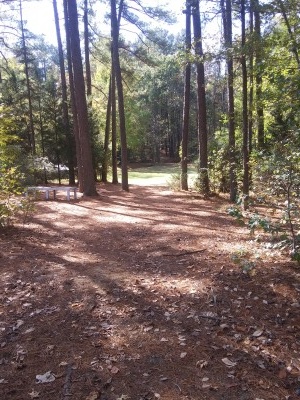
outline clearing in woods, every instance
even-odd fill
[[[64,198],[36,203],[37,212],[25,226],[17,226],[1,234],[0,260],[1,264],[0,379],[1,400],[41,399],[46,400],[166,400],[201,399],[222,400],[295,399],[299,394],[299,361],[300,327],[299,309],[300,273],[295,264],[286,260],[275,252],[269,253],[261,243],[249,241],[248,231],[226,214],[227,202],[217,197],[206,200],[190,193],[175,193],[163,186],[132,186],[130,193],[123,193],[118,185],[100,184],[98,198],[83,198],[68,202]],[[238,253],[255,262],[254,274],[245,274],[231,257]]]

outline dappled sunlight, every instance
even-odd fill
[[[85,199],[75,202],[43,202],[38,204],[40,211],[16,236],[14,241],[4,241],[1,252],[3,262],[2,297],[4,301],[0,311],[6,317],[0,328],[6,353],[15,355],[22,350],[21,368],[13,371],[17,376],[20,370],[26,382],[33,382],[36,375],[44,372],[44,365],[57,376],[64,374],[64,368],[72,366],[72,393],[80,394],[86,381],[96,391],[119,398],[123,395],[130,398],[153,399],[155,394],[165,400],[199,399],[204,397],[210,400],[227,398],[240,400],[241,393],[261,399],[274,399],[279,392],[283,399],[296,387],[300,366],[297,362],[298,356],[298,279],[296,275],[288,277],[270,257],[270,265],[260,258],[253,275],[245,274],[241,267],[233,263],[232,254],[241,249],[252,257],[257,249],[256,243],[246,242],[247,232],[218,209],[218,201],[208,203],[200,199],[192,200],[185,196],[135,188],[135,193],[106,192],[101,198]],[[1,379],[10,379],[9,371],[16,356],[7,356],[13,362],[3,365]],[[56,394],[61,392],[61,383],[58,378],[50,385]]]

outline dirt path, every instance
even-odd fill
[[[26,226],[14,229],[1,235],[0,338],[0,400],[40,399],[45,400],[146,400],[219,399],[242,400],[295,399],[300,393],[299,370],[300,317],[299,312],[300,271],[274,253],[269,255],[258,243],[249,243],[249,233],[226,214],[226,203],[216,197],[206,201],[190,194],[175,194],[162,187],[132,187],[131,193],[123,193],[118,186],[100,186],[100,197],[68,202],[62,200],[37,203],[38,212]],[[241,268],[232,262],[232,254],[241,249],[248,252],[249,257],[262,254],[264,258],[256,261],[255,275],[251,276],[242,273]],[[37,374],[40,380],[48,383],[36,383]]]

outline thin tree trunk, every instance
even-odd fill
[[[121,155],[122,186],[123,191],[129,191],[128,176],[127,142],[126,134],[125,113],[124,102],[123,85],[122,78],[119,55],[119,25],[117,16],[116,5],[116,0],[111,0],[111,8],[112,30],[112,42],[113,64],[115,72],[118,97],[119,122],[120,128]]]
[[[259,0],[253,0],[254,5],[253,9],[254,13],[254,25],[256,48],[256,70],[255,74],[256,84],[256,101],[257,123],[257,142],[259,150],[263,149],[265,141],[264,138],[264,112],[262,100],[262,94],[263,74],[261,65],[262,61],[262,57],[261,53],[262,49],[261,38],[261,26],[259,6]]]
[[[42,153],[43,159],[45,156],[45,146],[44,133],[44,129],[42,117],[42,114],[41,99],[39,95],[38,99],[39,113],[39,119],[40,129],[41,141]],[[47,178],[47,171],[45,165],[44,168],[44,184],[46,184],[48,183]]]
[[[59,60],[61,81],[62,99],[62,118],[63,126],[67,141],[68,145],[67,153],[69,174],[69,185],[75,185],[74,157],[75,147],[74,138],[71,133],[69,116],[68,105],[67,87],[65,70],[63,49],[60,30],[59,19],[57,5],[57,0],[53,0],[54,17],[55,21],[57,39],[58,47]]]
[[[112,118],[112,183],[117,185],[118,181],[118,170],[117,149],[117,118],[116,97],[116,90],[115,77],[115,73],[113,65],[112,64],[111,79],[111,100],[112,112],[111,110]]]
[[[193,2],[192,10],[195,46],[195,52],[197,59],[196,63],[197,77],[197,91],[198,113],[198,129],[199,151],[199,177],[201,189],[205,196],[209,194],[208,160],[208,149],[207,126],[206,96],[205,85],[205,75],[203,59],[204,53],[203,55],[202,39],[201,24],[200,13],[199,0]]]
[[[88,0],[84,0],[84,14],[83,18],[84,24],[84,37],[85,57],[85,63],[86,81],[86,85],[87,89],[86,90],[88,98],[92,93],[92,86],[91,71],[90,60],[89,39],[89,35],[88,14]]]
[[[188,146],[189,126],[190,104],[191,78],[191,64],[189,58],[186,62],[185,72],[184,93],[183,117],[182,132],[182,140],[181,144],[182,148],[181,165],[181,189],[187,192],[188,188]],[[190,58],[191,44],[191,6],[189,0],[187,0],[185,14],[186,12],[186,51],[187,57]]]
[[[250,156],[253,148],[253,120],[254,98],[254,48],[255,44],[254,37],[254,20],[253,22],[254,15],[253,8],[254,10],[253,0],[250,0],[250,34],[252,39],[251,42],[250,52],[249,59],[249,101],[248,123],[249,145],[249,154]],[[251,176],[250,179],[251,181]]]
[[[102,167],[102,174],[101,178],[102,182],[107,183],[108,164],[109,154],[108,156],[109,145],[110,129],[111,123],[110,125],[111,119],[111,112],[112,104],[111,97],[112,99],[111,93],[112,91],[111,78],[110,76],[109,88],[109,92],[107,102],[106,121],[105,130],[104,147],[104,151]]]
[[[20,16],[21,27],[22,43],[22,47],[24,60],[25,72],[26,83],[27,93],[29,112],[29,116],[30,138],[30,145],[32,154],[34,155],[36,154],[35,133],[33,118],[33,111],[31,95],[31,88],[29,75],[29,71],[27,51],[25,35],[24,28],[23,11],[22,4],[22,0],[20,0],[19,4]]]
[[[245,47],[246,43],[246,32],[245,9],[245,0],[241,0],[241,12],[242,34],[241,32],[242,40],[242,55],[241,59],[242,69],[242,91],[243,101],[242,99],[243,109],[242,113],[243,115],[243,203],[244,209],[248,209],[249,191],[249,154],[248,123],[248,91],[247,76],[246,55],[246,51]]]
[[[230,186],[230,199],[232,202],[236,201],[237,195],[236,163],[235,134],[235,117],[234,94],[234,74],[233,67],[232,44],[232,7],[231,0],[226,0],[226,6],[223,0],[221,0],[221,6],[223,23],[224,31],[225,47],[227,52],[226,57],[227,73],[228,107],[228,132],[229,154],[229,164]]]
[[[89,133],[88,114],[87,104],[85,94],[85,87],[81,54],[80,45],[80,41],[78,25],[78,17],[76,0],[67,0],[67,6],[70,34],[70,42],[71,58],[73,70],[75,99],[78,118],[79,138],[81,155],[82,171],[82,179],[83,193],[87,196],[93,196],[97,194],[92,159],[92,155],[91,142]]]

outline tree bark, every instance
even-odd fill
[[[111,109],[112,105],[111,98],[111,90],[112,92],[111,83],[111,78],[110,76],[109,89],[108,97],[107,101],[106,120],[105,130],[104,145],[104,151],[102,167],[102,174],[101,178],[102,182],[107,183],[108,163],[109,156],[108,152],[109,148],[109,144],[111,120]]]
[[[122,182],[122,189],[125,191],[129,191],[128,176],[128,168],[127,145],[126,130],[124,101],[123,86],[119,55],[119,23],[117,15],[116,4],[116,0],[111,0],[111,11],[112,33],[112,44],[113,66],[115,73],[118,98],[119,123],[120,131],[121,153],[121,160]]]
[[[243,108],[242,112],[243,118],[243,205],[244,209],[248,209],[249,193],[249,152],[248,121],[248,91],[247,76],[246,55],[246,51],[245,47],[246,43],[246,32],[245,9],[245,0],[241,0],[241,19],[242,31],[241,35],[242,41],[242,55],[241,59],[242,69],[242,102]]]
[[[25,73],[26,82],[27,94],[29,113],[28,111],[29,117],[29,121],[30,135],[29,133],[30,141],[30,146],[32,154],[33,155],[37,154],[36,153],[35,133],[33,117],[33,110],[31,94],[31,88],[29,75],[29,71],[27,51],[25,34],[24,29],[23,11],[22,4],[22,0],[19,1],[20,19],[21,26],[22,46],[23,55],[24,59]]]
[[[70,43],[71,60],[72,64],[74,82],[73,80],[76,107],[79,133],[79,141],[81,157],[82,171],[82,189],[85,196],[93,196],[97,194],[95,182],[92,158],[91,142],[89,133],[88,114],[87,103],[85,93],[85,87],[81,54],[78,21],[77,4],[76,0],[66,0],[68,17],[69,23]]]
[[[91,71],[90,60],[89,39],[89,35],[88,14],[88,0],[84,0],[84,14],[83,18],[84,24],[84,37],[85,57],[85,63],[86,83],[86,87],[87,97],[91,96],[92,92],[92,86]]]
[[[205,73],[204,69],[202,39],[201,25],[199,0],[193,0],[192,5],[193,24],[194,32],[197,79],[197,92],[198,114],[198,130],[199,152],[199,172],[200,188],[204,195],[208,195],[209,193],[208,159],[208,155],[207,120],[206,101],[205,78]]]
[[[117,185],[118,181],[118,171],[117,150],[117,117],[116,96],[115,71],[113,65],[112,64],[111,77],[111,100],[112,112],[111,110],[112,118],[112,183]]]
[[[182,140],[181,145],[182,149],[181,162],[181,189],[187,192],[188,188],[188,146],[189,126],[190,104],[191,78],[191,64],[189,58],[190,58],[191,44],[191,6],[189,0],[186,0],[186,8],[185,12],[186,16],[186,41],[185,45],[187,58],[185,70],[184,89],[183,121],[182,128]]]
[[[253,0],[250,0],[250,10],[249,23],[250,35],[252,39],[251,44],[249,58],[249,96],[248,119],[248,124],[249,146],[249,154],[250,156],[253,148],[253,126],[254,96],[254,52],[255,42],[253,38],[254,36],[254,15],[253,8],[254,10]],[[249,178],[251,181],[251,176]]]
[[[262,58],[261,29],[261,25],[259,0],[253,0],[254,21],[255,43],[256,43],[255,50],[256,57],[255,58],[256,70],[255,74],[256,88],[256,102],[257,124],[257,144],[259,150],[263,149],[265,144],[264,133],[264,112],[262,95],[263,75],[261,64],[262,62]]]
[[[221,6],[223,21],[225,45],[226,51],[227,79],[228,101],[227,100],[228,108],[228,133],[229,155],[230,200],[233,202],[236,201],[237,195],[236,163],[235,128],[235,116],[234,93],[234,75],[233,66],[232,43],[232,7],[231,0],[226,0],[226,6],[223,0],[221,0]]]
[[[83,174],[82,167],[81,154],[79,134],[78,119],[76,103],[75,97],[74,82],[73,70],[71,57],[70,40],[70,33],[68,13],[67,0],[63,0],[66,37],[67,61],[68,67],[69,83],[70,91],[71,105],[73,120],[73,129],[75,140],[75,149],[77,162],[78,184],[80,192],[83,192],[83,180],[82,178]]]
[[[62,118],[63,126],[67,141],[68,145],[67,158],[68,156],[69,182],[70,186],[75,184],[75,178],[74,165],[75,167],[74,159],[75,147],[74,138],[71,133],[69,115],[68,104],[67,87],[65,70],[63,49],[61,37],[59,21],[57,5],[57,0],[53,0],[54,17],[55,21],[57,39],[58,47],[59,60],[61,81],[62,99]]]

